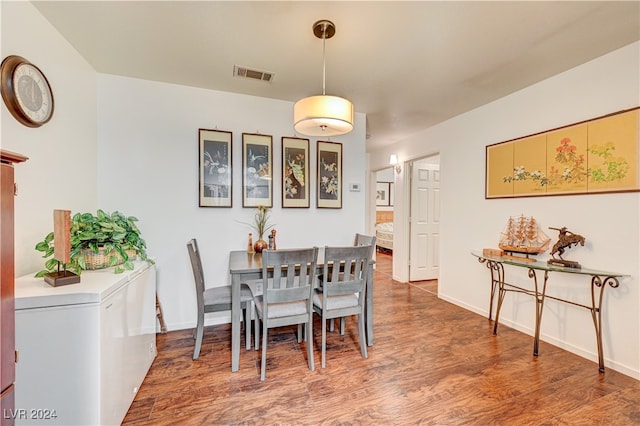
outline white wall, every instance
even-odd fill
[[[16,274],[20,276],[43,268],[43,260],[33,247],[53,229],[52,209],[69,209],[73,211],[90,211],[96,208],[96,156],[97,124],[96,73],[76,51],[60,35],[29,2],[11,2],[1,1],[0,5],[1,17],[1,40],[2,58],[11,55],[23,56],[39,67],[47,77],[53,91],[55,108],[51,121],[40,128],[29,128],[17,122],[3,105],[1,109],[1,148],[26,155],[30,160],[15,167],[15,177],[18,188],[18,195],[15,200],[15,238]]]
[[[621,280],[619,289],[606,288],[604,302],[603,335],[606,366],[640,379],[640,194],[633,193],[484,200],[485,146],[491,144],[567,125],[640,105],[640,43],[635,43],[494,102],[445,122],[391,147],[371,154],[370,165],[372,169],[383,167],[392,152],[396,152],[402,162],[437,152],[441,153],[441,231],[439,297],[484,315],[488,314],[489,272],[470,255],[470,250],[496,246],[499,235],[509,215],[534,215],[543,226],[564,226],[586,237],[586,246],[572,249],[568,257],[592,268],[626,273],[631,276]],[[597,356],[592,320],[588,310],[547,300],[542,322],[542,339],[595,361]],[[534,333],[534,299],[509,293],[503,307],[500,321],[525,332]],[[589,303],[589,279],[551,273],[549,291],[557,295],[574,297],[582,303]],[[508,269],[507,274],[515,281],[529,281],[522,271]],[[402,192],[397,189],[395,212],[401,215]],[[396,178],[397,186],[403,179],[402,174]]]
[[[377,181],[382,182],[393,182],[394,180],[394,171],[393,167],[388,167],[384,169],[377,171],[376,175]]]
[[[332,140],[343,143],[343,209],[316,209],[316,189],[311,189],[311,209],[281,209],[281,136],[294,136],[292,126],[293,103],[107,75],[99,75],[98,206],[110,211],[117,209],[140,219],[140,228],[158,267],[158,292],[169,329],[192,327],[195,322],[195,298],[193,279],[186,248],[187,241],[196,236],[204,259],[204,273],[209,287],[228,283],[228,250],[246,250],[249,227],[240,221],[252,221],[255,208],[242,208],[242,133],[261,133],[273,136],[274,184],[272,222],[276,224],[278,248],[351,244],[355,232],[364,232],[366,191],[352,192],[348,190],[348,183],[358,183],[364,189],[366,164],[364,125],[364,116],[357,113],[355,131]],[[198,128],[220,129],[233,132],[233,208],[198,208]],[[311,184],[315,184],[316,138],[310,138]],[[211,315],[212,322],[226,320],[229,314]]]

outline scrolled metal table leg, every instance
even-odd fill
[[[607,284],[613,288],[617,288],[619,285],[617,278],[609,276],[603,280],[598,276],[592,276],[591,285],[591,294],[592,306],[590,310],[595,328],[597,345],[598,356],[599,372],[604,373],[605,369],[604,362],[602,335],[602,303],[604,291]]]
[[[533,350],[533,355],[537,357],[539,353],[539,347],[540,333],[541,323],[545,297],[548,278],[548,271],[545,271],[542,289],[542,292],[539,292],[539,290],[536,272],[530,267],[528,271],[528,276],[533,279],[535,289],[536,309],[535,332]]]
[[[489,311],[489,315],[488,319],[492,321],[493,314],[493,310],[495,294],[500,282],[504,282],[504,272],[503,265],[499,262],[488,260],[484,258],[477,258],[480,263],[486,263],[486,267],[490,270],[491,278],[490,302]]]
[[[491,305],[493,305],[493,299],[496,286],[498,290],[498,297],[496,309],[496,313],[494,322],[493,333],[495,336],[497,333],[497,329],[499,321],[499,317],[503,301],[506,294],[504,277],[504,268],[502,263],[496,262],[490,262],[491,271],[492,275],[492,286]],[[491,317],[491,308],[490,310],[490,319]],[[497,275],[497,279],[496,279],[495,275]]]

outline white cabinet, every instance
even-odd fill
[[[16,279],[16,348],[19,352],[19,361],[16,365],[16,424],[113,425],[121,423],[156,355],[155,267],[145,262],[136,262],[136,270],[114,275],[113,269],[82,272],[80,283],[61,287],[51,287],[42,280],[30,275]]]

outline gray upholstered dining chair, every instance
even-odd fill
[[[262,251],[262,279],[256,283],[262,284],[262,294],[253,296],[256,309],[256,321],[260,318],[262,325],[262,342],[261,381],[266,379],[266,361],[268,334],[270,328],[299,324],[305,325],[305,336],[313,336],[313,297],[318,250],[317,246],[309,249],[267,250]],[[306,338],[307,352],[309,370],[314,371],[313,338]],[[298,343],[302,340],[298,333]]]
[[[372,259],[375,248],[376,236],[370,236],[358,233],[356,233],[354,240],[354,246],[372,246],[370,258]],[[340,334],[344,336],[345,330],[345,322],[344,317],[340,317]],[[329,330],[333,332],[334,330],[334,323],[332,318],[329,325]]]
[[[343,321],[346,316],[358,315],[358,331],[362,358],[368,358],[365,328],[365,313],[366,281],[372,248],[371,244],[362,246],[332,247],[324,247],[324,259],[323,272],[319,279],[319,287],[315,292],[313,299],[314,305],[314,311],[320,315],[322,320],[322,368],[326,368],[326,342],[327,320],[339,318]]]
[[[197,303],[197,325],[194,331],[195,345],[193,356],[193,360],[198,359],[202,343],[204,331],[204,319],[205,313],[224,311],[231,310],[231,299],[232,295],[231,286],[227,285],[205,289],[205,282],[200,253],[196,239],[191,239],[187,245],[195,282]],[[251,327],[250,327],[253,296],[249,287],[243,284],[240,291],[241,297],[241,306],[245,315],[246,348],[250,350],[251,336]]]
[[[376,237],[374,236],[370,236],[358,233],[356,233],[354,239],[354,246],[372,246],[371,255],[371,259],[373,256],[373,252],[375,251],[375,247]],[[340,317],[340,334],[344,336],[345,330],[345,322],[344,317]],[[333,319],[329,319],[329,331],[334,332],[334,323]]]

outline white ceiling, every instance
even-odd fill
[[[322,92],[322,42],[312,34],[312,24],[319,19],[329,19],[336,24],[336,35],[326,42],[326,93],[350,98],[358,112],[367,113],[367,151],[396,142],[412,134],[640,39],[640,1],[535,2],[384,1],[380,2],[352,1],[295,2],[187,1],[103,1],[34,1],[34,5],[62,34],[98,72],[291,101]],[[276,73],[273,81],[268,83],[233,77],[234,64]]]

